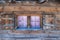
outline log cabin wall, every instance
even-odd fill
[[[43,30],[47,30],[48,29],[48,30],[60,30],[60,5],[56,4],[53,3],[51,4],[51,3],[49,3],[48,1],[42,4],[40,4],[35,1],[34,2],[30,1],[30,2],[26,1],[25,2],[16,2],[16,3],[11,3],[12,2],[4,3],[4,4],[0,4],[1,6],[0,6],[0,21],[1,21],[1,24],[0,25],[2,26],[2,20],[3,18],[2,18],[4,15],[8,15],[6,17],[9,18],[9,15],[12,15],[12,18],[15,19],[13,23],[14,23],[14,26],[9,28],[9,27],[1,27],[1,29],[12,29],[12,30],[15,29],[17,25],[15,25],[15,24],[18,24],[16,22],[17,19],[16,20],[17,16],[20,16],[21,15],[31,16],[31,15],[33,16],[33,15],[37,15],[41,17],[41,26],[42,26]],[[44,25],[45,23],[48,23],[49,21],[53,21],[53,23],[52,24],[55,24],[54,25],[50,27],[50,26]],[[8,20],[5,21],[5,23],[9,23],[7,22]],[[49,18],[51,18],[49,19]],[[50,19],[52,19],[50,20]],[[12,14],[13,14],[13,15]],[[11,18],[11,17],[10,17]],[[48,19],[48,20],[47,20]],[[17,31],[17,30],[16,31]]]

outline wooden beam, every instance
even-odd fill
[[[5,11],[5,12],[12,11],[38,11],[51,12],[58,12],[56,11],[60,12],[60,7],[51,7],[39,6],[5,6],[3,10],[2,9],[2,7],[0,7],[0,11]]]

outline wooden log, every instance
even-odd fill
[[[48,7],[42,6],[44,7],[40,6],[6,6],[5,5],[4,10],[2,10],[2,7],[0,7],[0,11],[5,11],[5,12],[12,11],[38,11],[51,12],[58,12],[56,11],[60,12],[60,7]]]

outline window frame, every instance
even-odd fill
[[[27,16],[27,30],[31,29],[31,18],[30,19],[28,18],[28,16],[26,15]],[[19,21],[16,22],[18,27],[18,23],[17,22]],[[41,26],[41,21],[40,21],[40,26]],[[28,23],[28,19],[29,19],[29,23]],[[34,15],[34,16],[37,16],[37,15]],[[39,28],[42,29],[42,27]],[[39,17],[41,16],[38,15]],[[24,16],[23,14],[22,16]],[[19,17],[17,16],[17,18]],[[40,20],[42,19],[40,18]],[[18,29],[15,29],[18,30]],[[21,16],[21,15],[20,15]],[[33,15],[32,15],[33,16]],[[30,16],[31,17],[31,16]],[[17,28],[17,27],[16,28]],[[34,29],[33,30],[34,30]]]

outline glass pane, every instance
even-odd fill
[[[23,27],[27,27],[27,22],[23,22]]]
[[[20,27],[27,27],[27,23],[25,22],[19,22],[18,25]]]
[[[23,22],[18,22],[18,26],[21,27],[22,23]]]
[[[37,28],[40,27],[40,17],[38,16],[31,16],[31,27]]]
[[[18,19],[18,27],[27,27],[27,16],[19,16]]]
[[[35,27],[35,22],[31,22],[31,27]]]
[[[35,21],[35,16],[31,16],[31,21]]]
[[[38,16],[36,16],[36,21],[40,21],[40,17]]]
[[[27,22],[27,16],[19,16],[18,18],[18,22],[19,21]]]
[[[22,16],[19,16],[18,19],[18,21],[22,21]]]
[[[40,27],[40,22],[36,22],[36,27]]]
[[[38,16],[31,16],[31,21],[40,21],[40,17]]]
[[[27,22],[27,16],[23,16],[23,17],[22,21]]]

